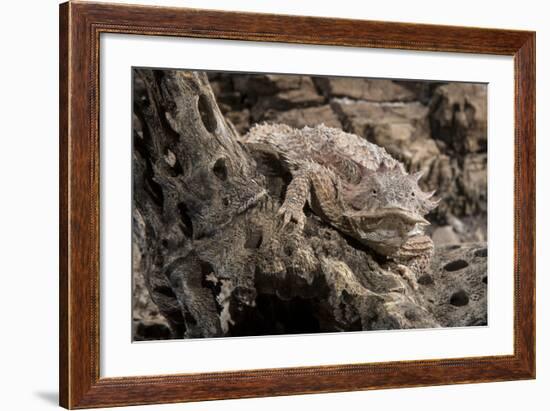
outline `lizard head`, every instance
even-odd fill
[[[399,241],[419,231],[423,225],[430,225],[424,216],[438,205],[439,201],[432,199],[434,192],[429,193],[422,191],[418,184],[422,173],[417,173],[409,175],[403,172],[399,166],[389,167],[384,163],[376,170],[363,169],[359,184],[347,184],[344,188],[344,201],[346,209],[345,216],[349,218],[357,231],[357,237],[371,242]]]

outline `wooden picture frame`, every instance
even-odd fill
[[[60,5],[60,405],[67,408],[82,408],[314,393],[527,379],[535,378],[535,32],[413,24],[198,10],[192,9],[68,2]],[[515,153],[514,324],[514,355],[451,359],[407,361],[377,363],[169,375],[148,377],[100,378],[99,357],[99,54],[101,33],[124,33],[128,34],[279,42],[445,52],[477,53],[513,56],[515,76]]]

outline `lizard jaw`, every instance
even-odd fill
[[[430,224],[423,216],[402,208],[395,207],[371,211],[362,211],[355,213],[348,213],[347,216],[354,219],[359,219],[366,223],[371,222],[379,222],[385,219],[392,218],[397,218],[407,224],[429,225]]]

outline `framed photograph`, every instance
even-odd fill
[[[60,5],[60,404],[68,409],[528,379],[535,378],[535,32],[123,5],[70,2]]]

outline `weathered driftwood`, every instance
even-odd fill
[[[137,69],[135,73],[134,114],[134,206],[133,210],[134,270],[136,276],[143,275],[151,297],[169,323],[172,337],[181,338],[429,327],[486,324],[485,295],[486,267],[481,245],[475,245],[452,250],[438,250],[430,276],[420,281],[421,290],[415,290],[404,278],[388,269],[384,262],[365,247],[335,230],[306,209],[307,221],[303,232],[294,230],[292,224],[282,229],[277,211],[282,202],[289,176],[262,156],[241,145],[234,127],[221,114],[205,74],[195,72]],[[468,271],[467,279],[462,280],[461,272]],[[451,264],[462,259],[468,267],[461,263]],[[444,269],[451,262],[450,270]]]

